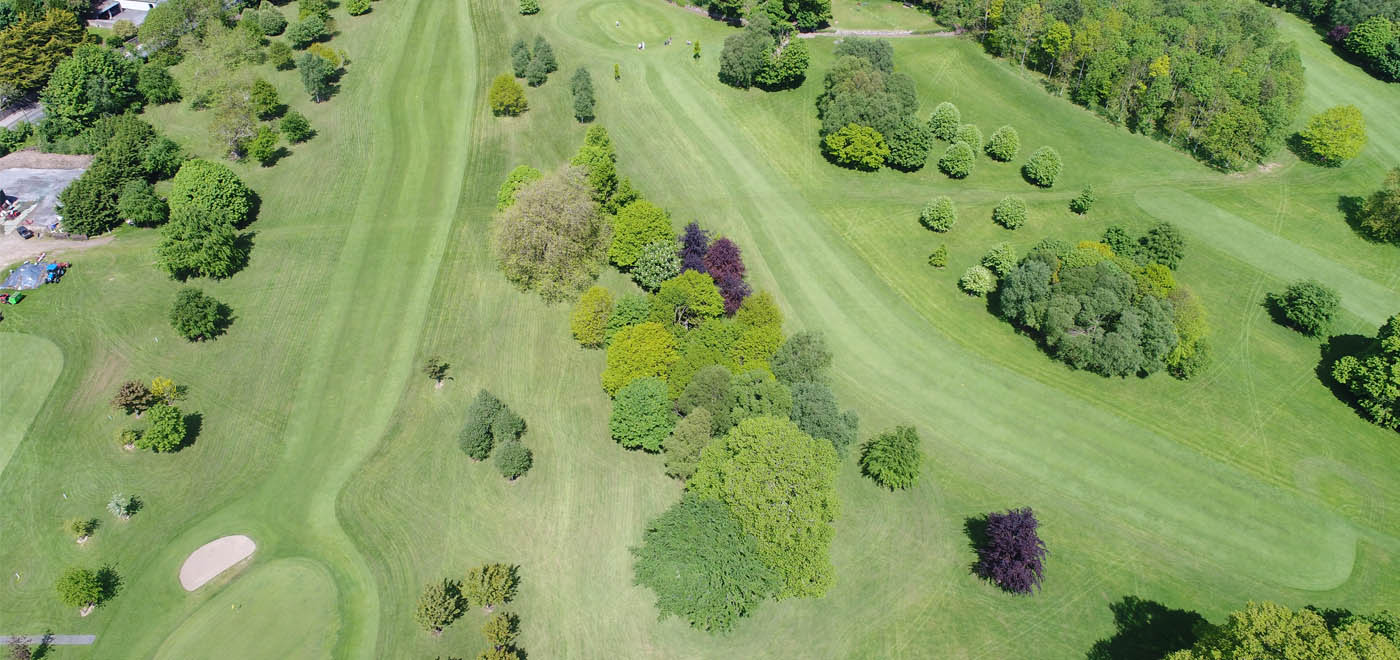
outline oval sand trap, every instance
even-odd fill
[[[190,554],[180,569],[179,578],[184,590],[193,591],[228,569],[250,556],[257,547],[249,537],[242,535],[234,535],[220,538],[203,545]]]

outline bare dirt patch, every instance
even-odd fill
[[[194,591],[227,570],[238,564],[252,555],[257,546],[249,537],[242,535],[234,535],[220,538],[210,542],[192,552],[181,567],[179,577],[182,587],[187,591]]]
[[[32,149],[18,151],[0,158],[0,171],[17,168],[30,169],[85,169],[90,166],[94,156],[88,155],[53,154],[40,152]]]
[[[0,279],[7,273],[9,266],[37,258],[40,254],[47,253],[46,261],[53,261],[68,253],[105,245],[111,242],[114,237],[110,235],[84,241],[59,239],[48,237],[37,237],[26,240],[17,233],[11,232],[0,235],[0,273]]]

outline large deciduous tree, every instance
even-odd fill
[[[1359,214],[1359,223],[1363,231],[1375,240],[1386,242],[1400,243],[1400,166],[1389,171],[1382,188],[1365,200]]]
[[[611,227],[602,217],[588,187],[583,168],[570,166],[526,185],[515,195],[516,202],[497,217],[494,230],[494,247],[499,264],[507,279],[523,291],[536,290],[546,301],[555,302],[574,297],[593,282],[601,268],[611,237]]]
[[[1223,625],[1211,628],[1189,649],[1172,653],[1164,660],[1197,660],[1261,658],[1290,658],[1326,660],[1395,660],[1400,657],[1400,652],[1390,639],[1372,628],[1372,624],[1366,620],[1352,619],[1332,625],[1318,612],[1306,608],[1295,611],[1283,606],[1268,602],[1249,602],[1243,610],[1231,613]]]
[[[603,389],[613,396],[625,386],[635,380],[652,377],[665,379],[678,358],[675,338],[664,325],[654,322],[647,322],[624,328],[618,332],[609,345],[606,356],[606,365],[601,377]]]
[[[711,413],[703,407],[690,409],[690,413],[677,423],[670,436],[664,442],[666,475],[685,481],[693,475],[703,449],[710,443],[713,420]]]
[[[675,425],[675,417],[665,382],[656,376],[634,380],[623,387],[617,392],[609,422],[610,433],[615,441],[629,449],[642,449],[651,453],[659,452]]]
[[[100,115],[119,114],[134,104],[139,104],[141,96],[137,88],[137,66],[110,49],[94,44],[85,44],[75,49],[72,55],[57,65],[40,97],[48,115],[86,126]]]
[[[910,488],[916,484],[921,470],[922,457],[917,432],[911,427],[901,426],[873,437],[863,445],[859,461],[862,473],[891,490]]]
[[[1350,392],[1358,406],[1373,422],[1387,429],[1400,430],[1400,315],[1390,317],[1380,328],[1375,341],[1358,353],[1343,356],[1334,363],[1331,369],[1332,377]]]
[[[185,287],[178,292],[170,312],[170,321],[175,330],[183,337],[191,341],[215,338],[221,331],[226,315],[223,304],[194,287]]]
[[[180,409],[165,403],[156,403],[148,409],[146,415],[149,425],[135,443],[138,448],[151,450],[158,453],[174,451],[184,444],[187,434],[186,422]]]
[[[672,232],[669,216],[664,209],[646,200],[637,200],[620,209],[613,223],[613,239],[608,250],[608,258],[619,267],[628,268],[635,264],[645,247],[653,242],[671,240]]]
[[[759,560],[780,577],[776,597],[821,597],[834,581],[834,570],[828,554],[839,506],[834,486],[838,463],[836,453],[829,442],[817,440],[802,432],[790,420],[773,417],[758,417],[745,420],[705,449],[687,489],[697,496],[722,501],[737,519],[742,529],[756,540]]]
[[[575,306],[570,319],[571,331],[577,341],[583,346],[593,348],[601,347],[604,343],[607,324],[613,309],[613,298],[606,288],[595,285],[586,291]]]
[[[517,592],[520,579],[517,566],[495,563],[483,565],[470,570],[462,584],[462,593],[470,604],[481,606],[489,611],[499,604],[509,603]]]
[[[1013,593],[1028,594],[1040,586],[1043,579],[1044,561],[1047,552],[1045,544],[1038,535],[1038,522],[1032,510],[1028,507],[1000,513],[991,513],[986,516],[985,538],[978,549],[979,558],[974,568],[979,575],[992,581],[1002,588]]]
[[[1314,280],[1301,280],[1292,283],[1280,294],[1270,294],[1269,300],[1286,323],[1304,334],[1315,337],[1324,335],[1330,328],[1340,306],[1340,297],[1336,291]]]
[[[771,361],[771,369],[777,379],[790,385],[805,382],[826,382],[833,358],[833,354],[827,346],[824,335],[818,331],[803,331],[794,334],[786,339]]]
[[[452,623],[464,613],[466,608],[458,582],[445,580],[430,583],[423,588],[414,611],[414,620],[424,629],[435,634],[440,634],[444,628]]]
[[[1365,122],[1360,110],[1351,104],[1331,108],[1313,117],[1299,134],[1302,142],[1310,155],[1327,165],[1338,165],[1358,155],[1366,142]]]

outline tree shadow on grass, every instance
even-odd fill
[[[100,595],[97,604],[102,605],[118,595],[123,585],[122,580],[112,564],[106,564],[97,571],[97,578],[100,591]]]
[[[1332,375],[1332,369],[1337,360],[1347,355],[1361,356],[1374,349],[1375,338],[1353,334],[1344,334],[1330,337],[1320,346],[1320,359],[1314,373],[1321,384],[1328,388],[1336,398],[1350,406],[1361,418],[1370,421],[1370,419],[1358,405],[1355,398],[1346,386],[1336,381]]]
[[[201,412],[195,412],[185,415],[184,419],[186,430],[185,437],[177,448],[177,451],[191,446],[199,436],[202,429],[202,425],[203,417]]]
[[[1338,167],[1340,163],[1329,162],[1317,156],[1304,142],[1300,133],[1294,133],[1287,138],[1286,143],[1288,149],[1297,157],[1302,161],[1320,167],[1325,167],[1329,168]]]
[[[1338,211],[1342,212],[1346,222],[1353,232],[1366,241],[1372,243],[1383,243],[1363,227],[1361,223],[1361,214],[1365,200],[1363,197],[1357,196],[1342,195],[1338,197],[1337,206]]]
[[[965,518],[964,523],[964,532],[975,555],[974,562],[968,566],[969,572],[983,578],[978,568],[981,556],[988,546],[989,540],[987,531],[988,525],[988,518],[985,513],[977,516]]]
[[[1197,612],[1169,608],[1157,602],[1126,595],[1121,601],[1108,605],[1114,616],[1117,630],[1111,638],[1097,641],[1086,655],[1087,660],[1140,660],[1161,658],[1172,652],[1189,648],[1194,645],[1207,621]]]

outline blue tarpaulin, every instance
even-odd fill
[[[31,264],[27,263],[17,267],[11,271],[2,284],[0,284],[0,289],[28,290],[37,288],[46,281],[49,264]]]

